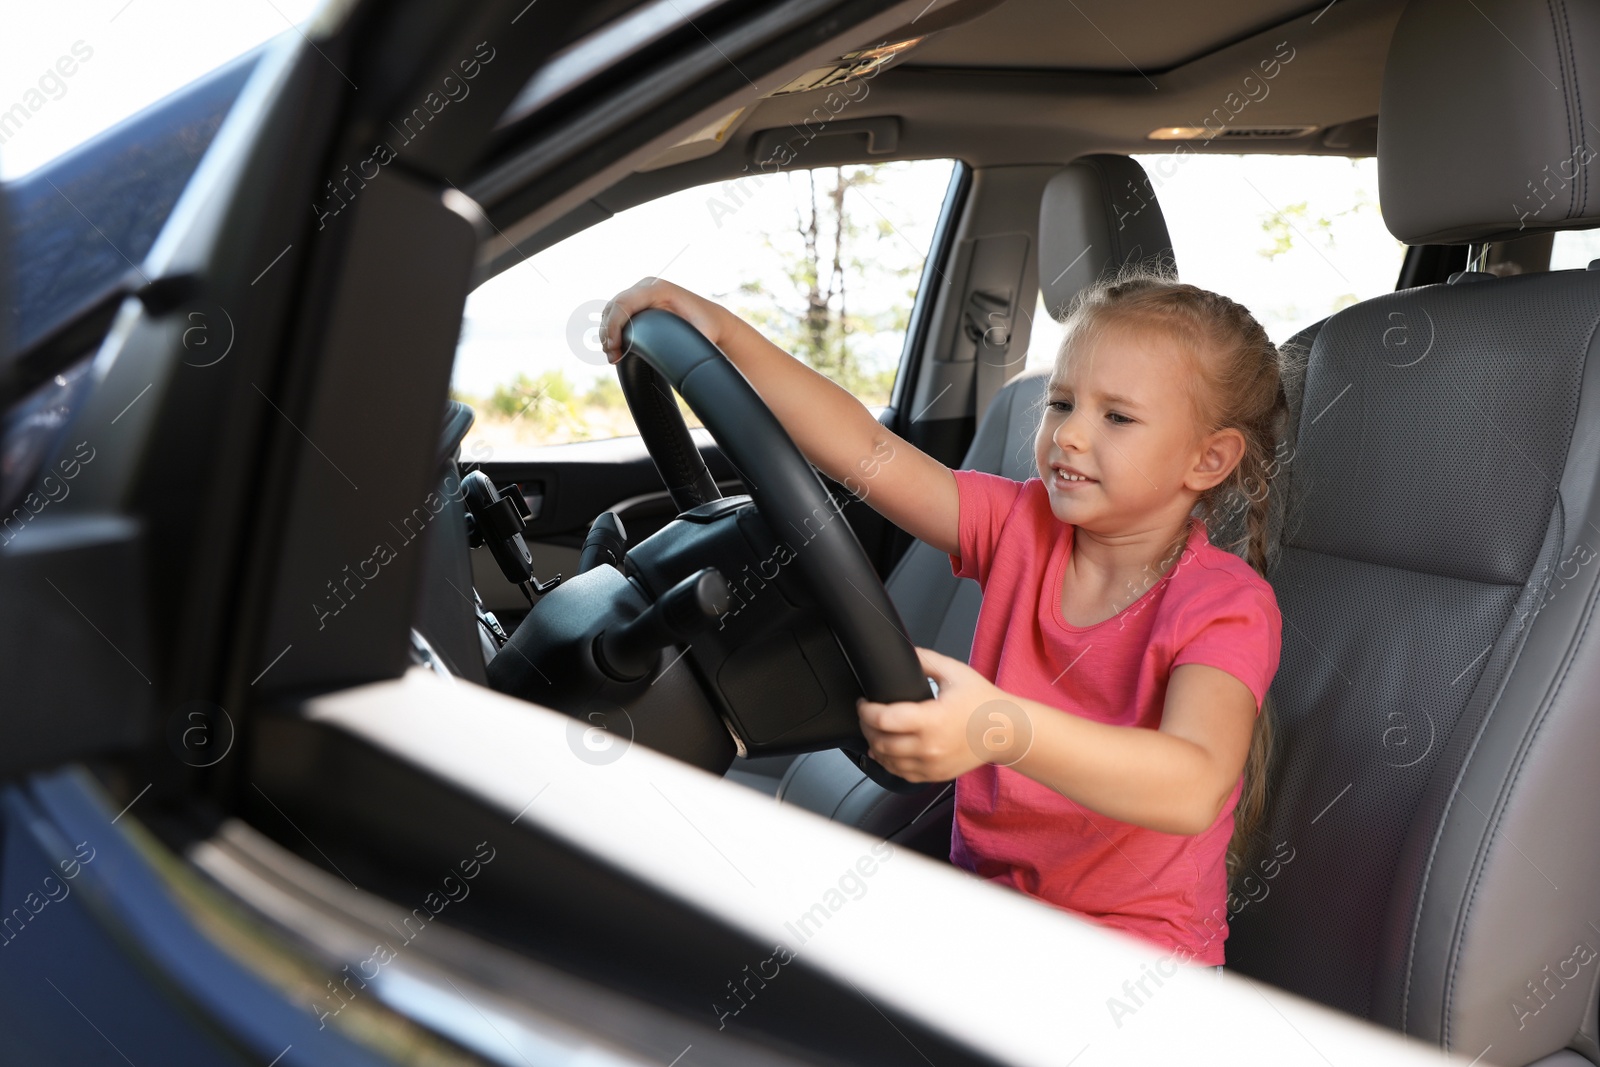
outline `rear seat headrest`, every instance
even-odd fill
[[[1039,279],[1047,308],[1056,320],[1063,319],[1075,295],[1107,274],[1139,262],[1175,274],[1175,260],[1167,227],[1149,177],[1139,164],[1126,156],[1101,154],[1082,157],[1048,180],[1041,199],[1039,234]]]
[[[1467,6],[1456,0],[1413,0],[1401,15],[1390,45],[1381,94],[1378,139],[1380,195],[1384,219],[1393,236],[1410,244],[1483,242],[1564,229],[1600,226],[1600,173],[1595,162],[1600,146],[1600,0],[1478,0]]]

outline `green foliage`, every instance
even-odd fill
[[[570,400],[571,388],[562,371],[552,371],[533,378],[520,372],[512,382],[497,384],[484,405],[485,415],[506,419],[521,417],[543,406],[548,410],[551,404],[558,407]]]
[[[489,397],[475,405],[484,418],[516,425],[543,438],[559,435],[570,440],[583,440],[593,435],[588,409],[598,408],[608,410],[626,407],[621,390],[614,377],[599,377],[588,389],[580,393],[577,386],[568,379],[564,371],[557,369],[532,377],[520,372],[512,382],[497,385]]]
[[[1320,216],[1314,218],[1310,215],[1308,202],[1302,201],[1287,206],[1264,217],[1261,221],[1261,228],[1268,238],[1267,246],[1257,252],[1269,260],[1292,251],[1296,236],[1318,233],[1331,239],[1332,219]]]
[[[759,279],[744,283],[737,292],[756,301],[738,310],[778,345],[869,404],[887,403],[896,367],[869,367],[868,343],[877,333],[906,331],[922,262],[921,255],[906,255],[906,244],[865,191],[881,183],[883,166],[854,166],[786,174],[795,203],[795,227],[790,231],[769,236],[765,243],[778,259],[787,286],[772,287]],[[887,307],[858,307],[862,294],[890,287],[895,297]]]
[[[1362,191],[1350,208],[1327,215],[1312,215],[1307,200],[1291,204],[1263,216],[1259,225],[1268,238],[1266,246],[1257,250],[1259,255],[1271,260],[1304,245],[1297,244],[1296,237],[1308,242],[1319,236],[1331,250],[1336,246],[1333,230],[1336,220],[1368,210],[1378,210],[1378,204]]]
[[[625,397],[614,374],[596,379],[588,391],[583,394],[582,402],[588,406],[609,409],[626,407]]]

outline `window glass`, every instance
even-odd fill
[[[1571,230],[1556,232],[1553,237],[1549,270],[1585,269],[1589,262],[1600,258],[1600,230]]]
[[[125,0],[97,2],[7,4],[6,32],[0,35],[0,178],[9,181],[28,173],[272,38],[310,33],[320,5],[316,0],[271,0],[265,3],[219,4],[212,0],[163,0],[155,4]],[[158,165],[144,162],[140,180],[154,181]]]
[[[1169,229],[1181,280],[1225,295],[1248,307],[1278,344],[1342,307],[1394,290],[1406,248],[1385,229],[1378,203],[1376,160],[1325,156],[1210,156],[1201,149],[1134,157],[1149,174]],[[1045,311],[1041,295],[1036,308],[1027,367],[1051,365],[1063,330]]]
[[[563,241],[483,284],[468,299],[451,392],[478,413],[466,447],[485,441],[501,459],[538,445],[607,438],[637,433],[611,367],[600,352],[596,329],[605,300],[647,275],[663,277],[731,308],[780,346],[850,390],[871,408],[887,405],[921,271],[952,173],[952,160],[934,160],[800,170],[693,188],[632,208]]]

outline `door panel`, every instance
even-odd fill
[[[531,451],[525,459],[472,461],[471,451],[463,452],[464,470],[481,469],[502,491],[518,486],[533,518],[525,538],[533,557],[534,574],[540,579],[575,575],[582,543],[594,518],[607,510],[618,511],[630,545],[638,543],[670,522],[677,514],[640,437],[557,445]],[[529,608],[524,595],[504,577],[486,548],[473,549],[473,580],[486,606],[497,613],[509,630]],[[692,430],[708,468],[726,496],[745,492],[742,480],[704,429]]]

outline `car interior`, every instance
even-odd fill
[[[1229,917],[1226,969],[1477,1063],[1600,1064],[1600,803],[1590,761],[1599,750],[1596,537],[1600,537],[1599,275],[1551,268],[1553,234],[1600,228],[1587,166],[1600,133],[1600,4],[1457,0],[1091,4],[1022,0],[773,4],[487,5],[453,25],[435,13],[329,19],[313,48],[264,46],[5,190],[16,274],[6,406],[5,501],[80,439],[99,448],[72,493],[0,543],[6,688],[30,717],[10,757],[0,888],[8,899],[79,839],[96,842],[93,877],[119,879],[72,927],[73,950],[138,991],[103,1013],[171,1021],[182,1063],[328,1039],[302,1002],[326,1003],[346,1063],[464,1052],[492,1063],[571,1054],[597,1028],[642,1061],[688,1042],[714,1062],[1022,1062],[902,1003],[881,1008],[815,969],[712,1038],[702,995],[771,948],[663,873],[546,811],[516,769],[559,757],[598,775],[636,743],[717,777],[723,794],[816,816],[942,862],[948,858],[955,783],[905,783],[866,756],[853,702],[929,698],[914,646],[966,659],[982,601],[979,588],[808,463],[739,372],[687,324],[660,311],[636,316],[616,375],[639,435],[481,457],[462,448],[476,413],[446,395],[468,292],[628,209],[760,170],[953,159],[881,424],[948,465],[1027,480],[1048,369],[1027,362],[1037,301],[1059,322],[1077,294],[1110,272],[1156,264],[1185,278],[1155,163],[1210,155],[1376,157],[1384,226],[1408,247],[1392,291],[1354,302],[1285,341],[1291,460],[1277,469],[1268,576],[1284,617],[1268,813],[1245,858],[1259,885]],[[408,980],[378,997],[333,997],[326,979],[458,863],[464,841],[494,841],[492,874],[406,955]],[[469,53],[481,64],[476,97],[352,193],[346,219],[321,219],[303,203]],[[46,993],[0,998],[41,1063],[74,1016]],[[435,990],[454,975],[517,1039],[479,1043]],[[184,332],[200,312],[229,322],[231,359],[196,358]],[[42,967],[59,942],[7,934],[13,966]],[[1208,531],[1215,545],[1239,545],[1238,521]]]

